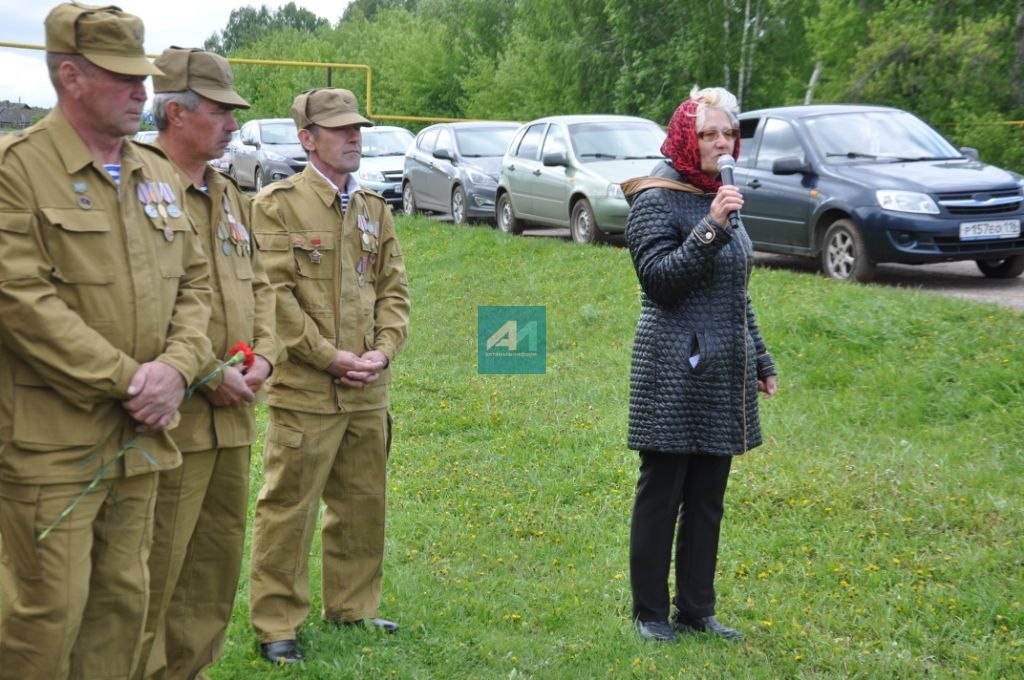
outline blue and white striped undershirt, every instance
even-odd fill
[[[119,163],[112,164],[104,164],[105,169],[114,181],[115,185],[119,186],[120,182],[120,169],[121,167]]]

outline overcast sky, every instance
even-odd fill
[[[225,27],[232,9],[247,5],[257,7],[265,5],[272,11],[290,0],[166,0],[159,2],[151,0],[85,0],[87,4],[98,5],[113,4],[140,17],[145,25],[145,49],[147,54],[158,54],[171,44],[186,47],[200,47],[209,36]],[[7,99],[37,106],[52,107],[56,100],[47,76],[43,51],[0,47],[0,100]],[[39,45],[45,42],[44,19],[57,2],[44,0],[0,0],[0,42]],[[334,25],[341,16],[349,0],[294,0],[297,6],[327,19]]]

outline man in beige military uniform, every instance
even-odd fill
[[[206,333],[210,296],[206,260],[196,231],[182,207],[182,185],[172,165],[158,152],[124,140],[138,129],[146,97],[144,78],[160,72],[144,58],[142,21],[115,8],[62,3],[45,20],[47,64],[57,95],[57,106],[40,124],[0,141],[0,596],[0,679],[129,678],[139,657],[147,603],[147,563],[159,471],[179,466],[182,457],[165,428],[173,424],[184,392],[210,350]],[[74,509],[42,541],[38,538],[76,498]],[[90,482],[108,462],[104,482],[87,492]],[[134,446],[118,459],[118,451],[135,435]]]
[[[310,162],[302,173],[267,187],[254,199],[252,220],[269,277],[277,293],[277,334],[289,353],[269,382],[270,419],[264,452],[265,483],[257,501],[250,568],[250,613],[266,659],[278,663],[294,663],[302,657],[295,637],[310,608],[308,558],[321,497],[327,505],[322,529],[323,619],[339,624],[371,624],[393,633],[396,623],[375,618],[380,601],[384,541],[386,464],[389,445],[388,386],[391,381],[390,362],[406,341],[409,309],[406,274],[390,211],[382,196],[359,187],[354,177],[361,158],[361,127],[373,124],[359,114],[355,97],[347,90],[326,88],[302,93],[293,102],[292,114]]]
[[[202,50],[171,47],[154,62],[164,75],[154,77],[153,115],[159,134],[157,143],[177,167],[185,188],[185,208],[197,227],[209,261],[213,301],[208,333],[213,352],[205,357],[201,373],[210,373],[238,341],[249,343],[256,355],[251,367],[230,367],[180,406],[181,423],[171,434],[183,454],[183,466],[160,473],[153,547],[150,556],[150,602],[139,678],[194,679],[219,656],[230,617],[242,562],[248,497],[249,447],[257,437],[253,398],[269,375],[276,352],[273,331],[274,296],[249,231],[250,200],[228,179],[206,163],[221,156],[237,127],[232,111],[250,105],[232,89],[233,75],[226,58]]]

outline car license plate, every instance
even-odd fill
[[[964,241],[971,240],[1016,238],[1020,236],[1020,220],[1016,219],[1004,220],[969,222],[960,223],[960,239]]]

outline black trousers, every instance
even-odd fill
[[[674,537],[676,593],[674,603],[682,618],[700,618],[714,614],[715,599],[714,582],[721,522],[724,510],[723,503],[732,457],[688,454],[672,454],[640,451],[641,464],[632,519],[630,545],[630,571],[633,602],[633,618],[645,621],[666,621],[669,617],[668,581]]]

